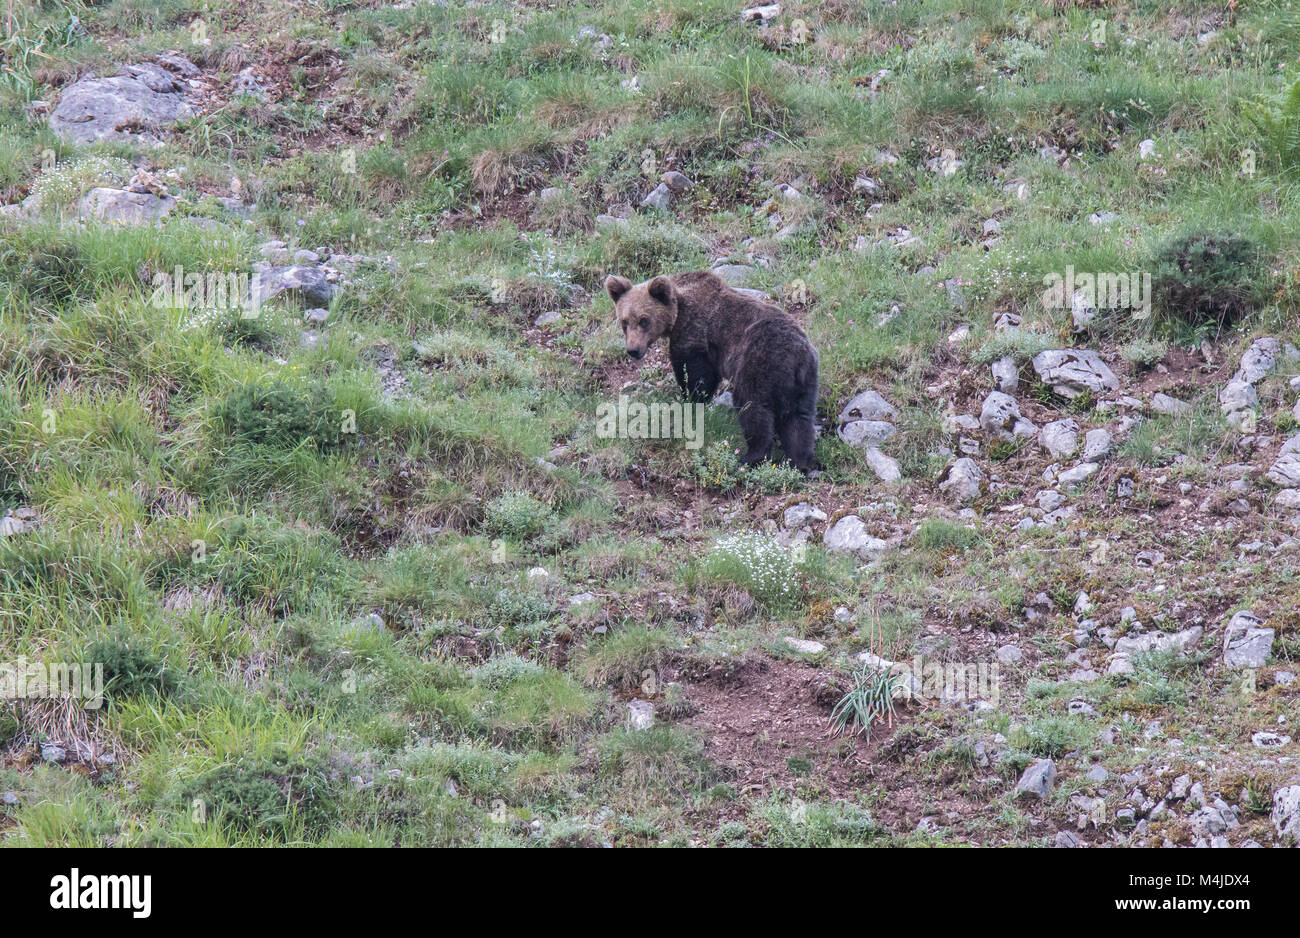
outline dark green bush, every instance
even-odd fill
[[[336,407],[333,397],[325,388],[317,387],[308,393],[281,382],[268,385],[244,385],[231,392],[217,407],[216,415],[225,430],[238,442],[292,448],[310,440],[319,450],[337,446],[345,440],[343,412]]]
[[[300,821],[306,833],[316,836],[324,835],[334,818],[335,799],[328,777],[315,761],[290,758],[282,753],[253,764],[222,765],[192,781],[181,790],[184,808],[188,810],[196,799],[202,803],[210,820],[219,820],[238,830],[263,834],[288,834],[291,820]]]
[[[1249,314],[1263,297],[1265,253],[1259,244],[1245,237],[1199,232],[1171,239],[1156,254],[1152,281],[1153,297],[1159,309],[1176,322],[1197,330],[1209,329],[1213,335]]]
[[[85,661],[90,664],[101,664],[103,669],[105,695],[109,700],[151,694],[166,696],[179,688],[180,677],[158,657],[145,649],[142,642],[118,638],[97,641],[88,647],[85,654]]]

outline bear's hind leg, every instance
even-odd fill
[[[747,444],[747,451],[742,461],[745,466],[756,465],[768,459],[773,442],[774,419],[771,410],[751,404],[742,408],[737,416]]]
[[[787,459],[791,461],[801,472],[808,473],[815,468],[814,456],[815,430],[811,417],[796,415],[788,415],[779,425],[778,434]]]

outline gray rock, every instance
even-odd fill
[[[668,186],[675,193],[685,192],[693,186],[692,181],[679,172],[670,170],[663,173],[661,177],[661,182]]]
[[[1077,848],[1079,843],[1076,835],[1068,830],[1062,830],[1057,832],[1052,845],[1056,848]]]
[[[844,407],[839,416],[839,423],[845,423],[857,420],[888,421],[895,419],[898,411],[874,390],[867,390],[858,394]]]
[[[880,481],[887,483],[898,481],[902,476],[901,469],[898,461],[883,453],[878,448],[869,446],[864,451],[864,459]]]
[[[1300,487],[1300,434],[1288,440],[1281,449],[1277,458],[1266,475],[1269,480],[1280,486],[1288,488]]]
[[[1271,819],[1278,837],[1284,840],[1300,842],[1300,783],[1279,788],[1275,791]]]
[[[1276,507],[1289,510],[1300,509],[1300,488],[1290,488],[1279,491],[1276,496],[1274,503]]]
[[[1279,748],[1285,746],[1291,742],[1291,737],[1287,735],[1281,735],[1276,733],[1265,731],[1253,733],[1251,738],[1253,745],[1259,748]]]
[[[1072,399],[1085,392],[1097,395],[1118,389],[1119,381],[1097,353],[1087,349],[1060,349],[1042,351],[1032,361],[1035,371],[1041,380],[1051,386],[1056,394]]]
[[[994,362],[991,367],[992,373],[997,390],[1006,394],[1012,394],[1017,390],[1019,371],[1015,357],[1011,355],[1006,355]]]
[[[1263,621],[1248,611],[1240,611],[1233,615],[1225,629],[1224,642],[1224,662],[1230,668],[1259,668],[1264,666],[1271,652],[1271,648],[1274,638],[1274,629],[1263,627]]]
[[[1061,473],[1057,478],[1058,484],[1064,488],[1068,489],[1082,484],[1096,474],[1099,469],[1099,464],[1092,462],[1085,462]]]
[[[730,286],[744,286],[749,280],[754,272],[755,268],[749,265],[737,264],[721,264],[712,268],[712,272],[721,278]]]
[[[888,542],[870,535],[861,519],[855,515],[847,515],[830,526],[824,536],[824,543],[827,549],[833,552],[850,554],[864,560],[874,559],[889,547]]]
[[[1014,645],[1004,645],[997,649],[996,653],[996,657],[999,662],[1005,664],[1013,664],[1022,660],[1023,656],[1023,651],[1018,647]]]
[[[1174,416],[1184,415],[1192,412],[1192,406],[1186,402],[1161,393],[1157,393],[1153,396],[1151,404],[1152,410],[1159,414]]]
[[[1016,399],[1000,391],[992,391],[982,406],[980,417],[980,426],[987,432],[1003,439],[1013,439],[1018,436],[1031,436],[1035,429],[1032,423],[1021,417]]]
[[[49,126],[62,140],[79,145],[86,145],[102,141],[132,141],[161,131],[193,113],[183,94],[181,81],[157,65],[143,64],[124,67],[119,75],[107,78],[85,77],[64,89],[58,106],[49,118]]]
[[[65,748],[53,743],[43,743],[40,748],[41,752],[41,757],[43,761],[55,763],[63,763],[67,757],[67,752]]]
[[[254,303],[260,305],[282,295],[294,297],[310,307],[328,307],[337,291],[335,284],[329,282],[327,273],[320,268],[293,265],[284,267],[261,264],[257,266],[251,288]]]
[[[786,636],[781,639],[785,646],[800,654],[813,655],[820,654],[826,651],[826,647],[823,643],[812,640],[803,639],[789,636]]]
[[[840,427],[838,431],[839,438],[850,445],[865,448],[875,447],[895,434],[896,430],[893,424],[886,421],[870,420],[854,420]]]
[[[1053,789],[1056,777],[1056,769],[1054,761],[1050,759],[1039,759],[1026,768],[1015,787],[1014,795],[1017,799],[1026,796],[1045,799]]]
[[[537,327],[542,327],[556,323],[562,320],[562,313],[557,310],[552,310],[543,313],[536,318],[533,325]]]
[[[1097,765],[1093,765],[1086,775],[1087,780],[1097,783],[1105,782],[1109,776],[1108,771],[1103,766]]]
[[[1099,428],[1088,431],[1085,435],[1084,446],[1081,457],[1084,462],[1097,462],[1109,454],[1112,444],[1112,436],[1107,430]]]
[[[1284,358],[1294,360],[1299,353],[1291,346],[1284,346],[1277,338],[1264,337],[1254,341],[1241,358],[1239,368],[1232,380],[1253,384],[1257,383],[1275,370],[1280,360]]]
[[[1077,422],[1070,418],[1064,418],[1044,425],[1039,434],[1038,439],[1039,444],[1055,459],[1065,459],[1074,453],[1078,446],[1078,433],[1080,428]]]
[[[640,207],[666,211],[671,207],[672,190],[666,184],[660,183],[641,201]]]
[[[783,512],[782,523],[787,530],[797,530],[805,527],[814,522],[823,522],[827,520],[827,515],[821,510],[807,502],[801,502],[788,508]]]
[[[99,187],[91,189],[78,201],[78,216],[83,220],[95,219],[106,224],[132,227],[155,224],[170,213],[176,205],[175,199],[168,196],[160,197],[152,193]]]
[[[973,500],[979,496],[984,476],[976,463],[968,457],[963,457],[956,460],[948,467],[939,483],[939,490],[950,498],[960,502]]]
[[[649,701],[638,699],[632,699],[627,705],[629,712],[629,727],[634,730],[647,730],[653,728],[655,721],[655,704]]]
[[[5,791],[0,797],[0,801],[5,805],[12,806],[20,804],[20,800],[17,794],[11,791]]]

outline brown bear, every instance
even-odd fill
[[[688,401],[711,401],[722,378],[731,381],[735,406],[748,449],[743,464],[752,466],[769,458],[775,436],[791,463],[806,473],[813,469],[814,421],[818,383],[818,355],[801,327],[779,308],[730,288],[720,277],[708,270],[656,277],[635,286],[625,277],[611,276],[604,283],[624,332],[627,355],[639,361],[658,338],[668,336],[671,366]]]

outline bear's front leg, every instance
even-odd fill
[[[747,467],[762,463],[768,459],[773,445],[774,427],[774,414],[769,410],[751,403],[740,408],[738,418],[747,446],[747,451],[741,462]]]
[[[720,375],[705,353],[697,353],[678,359],[672,359],[674,373],[686,399],[695,402],[708,402],[713,399],[720,381]]]

